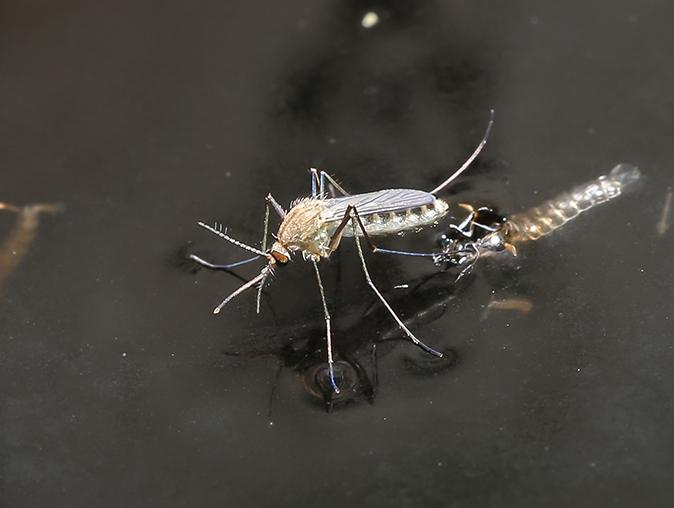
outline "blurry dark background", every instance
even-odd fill
[[[672,2],[392,2],[291,0],[286,2],[142,1],[89,2],[29,0],[0,3],[0,201],[15,204],[61,203],[61,213],[40,215],[18,264],[0,279],[0,502],[4,506],[442,506],[670,506],[674,490],[673,348],[671,335],[672,230],[657,233],[671,177],[674,112]],[[253,294],[244,294],[215,318],[210,310],[241,282],[230,275],[196,270],[182,259],[187,251],[226,263],[243,254],[197,227],[196,220],[223,222],[240,239],[254,244],[261,237],[264,196],[271,191],[284,204],[309,192],[309,166],[331,171],[352,193],[395,187],[432,189],[467,157],[481,136],[492,107],[497,119],[489,144],[472,169],[445,195],[449,201],[488,202],[506,212],[522,210],[596,177],[623,160],[640,165],[645,176],[638,191],[589,212],[550,237],[523,247],[516,261],[484,263],[457,285],[443,273],[418,289],[394,290],[395,284],[415,284],[435,269],[423,260],[368,257],[372,275],[423,340],[452,353],[446,364],[433,363],[407,342],[378,344],[378,390],[336,404],[331,414],[301,381],[301,361],[320,365],[323,328],[321,308],[310,265],[298,258],[270,284],[260,317],[255,314]],[[372,343],[396,336],[394,324],[373,304],[351,245],[322,267],[339,349],[373,378]],[[388,247],[432,249],[436,231],[386,240]],[[484,310],[492,300],[529,298],[532,312]],[[17,214],[0,212],[0,242],[13,238]],[[239,270],[249,278],[259,266]]]

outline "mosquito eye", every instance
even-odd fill
[[[289,260],[289,258],[285,255],[277,251],[272,251],[271,254],[272,256],[280,266],[283,266],[287,264]]]

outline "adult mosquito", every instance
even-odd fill
[[[430,192],[412,189],[389,189],[360,194],[350,195],[326,172],[311,168],[311,196],[294,200],[287,212],[270,193],[266,198],[264,232],[260,250],[233,238],[217,226],[213,227],[198,221],[200,226],[256,256],[231,264],[219,265],[208,262],[193,254],[188,257],[210,269],[228,270],[259,259],[265,259],[267,263],[256,277],[241,286],[224,299],[212,312],[216,314],[235,297],[253,286],[258,285],[256,310],[259,314],[261,293],[265,283],[276,267],[287,265],[293,253],[300,252],[303,258],[313,264],[323,309],[326,329],[327,358],[330,383],[335,394],[341,393],[335,379],[332,346],[331,319],[317,262],[336,251],[343,237],[354,237],[366,282],[407,337],[418,347],[435,356],[442,357],[442,353],[430,347],[416,337],[402,321],[373,282],[366,264],[359,237],[364,237],[372,253],[433,258],[438,253],[408,252],[377,247],[371,237],[388,235],[434,225],[448,212],[449,204],[435,196],[467,169],[485,146],[494,122],[494,111],[491,110],[488,124],[483,137],[477,147],[461,167]],[[280,217],[281,223],[272,246],[267,248],[270,207]],[[326,195],[326,180],[331,192],[331,198]]]

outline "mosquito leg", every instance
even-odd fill
[[[330,253],[334,252],[338,247],[343,235],[344,228],[348,225],[351,220],[351,213],[353,208],[350,204],[346,210],[345,214],[342,220],[335,230],[330,240],[328,249]]]
[[[267,203],[270,203],[276,212],[282,219],[286,217],[286,212],[282,207],[275,199],[270,192],[266,197]]]
[[[245,283],[249,281],[235,272],[231,270],[237,267],[260,259],[260,257],[258,256],[233,263],[227,264],[213,264],[194,254],[189,254],[187,258],[206,268],[213,270],[220,270],[225,271]],[[261,295],[263,284],[261,284],[258,290],[257,305],[257,313],[259,313]],[[262,282],[267,278],[265,277]],[[273,315],[273,308],[272,313]]]
[[[464,238],[471,241],[473,233],[472,228],[468,231],[462,229],[461,225],[451,224],[450,224],[448,228],[450,231],[454,231],[461,235]]]
[[[272,270],[271,265],[268,265],[264,268],[263,268],[259,275],[249,281],[241,286],[233,292],[218,305],[213,311],[214,314],[218,314],[226,304],[241,293],[253,286],[259,283],[264,281]]]
[[[495,232],[499,229],[497,228],[492,227],[473,220],[472,225],[475,227],[477,227],[491,233]]]
[[[395,250],[376,247],[371,251],[377,254],[381,253],[382,254],[388,254],[408,256],[419,257],[432,257],[437,256],[437,253],[427,253],[404,251]]]
[[[311,182],[311,198],[317,198],[320,196],[319,191],[320,179],[319,181],[318,170],[315,168],[310,168]]]
[[[257,260],[265,254],[266,246],[267,230],[269,214],[269,203],[267,201],[265,217],[265,229],[262,244],[262,252],[248,246],[243,247],[254,252],[260,252],[257,256],[232,263],[226,264],[215,264],[205,260],[195,254],[191,254],[187,257],[204,267],[213,270],[221,270],[229,272],[245,282],[247,281],[231,271],[233,269],[239,266],[244,265]],[[265,274],[262,278],[258,289],[256,303],[256,310],[259,315],[260,311],[260,304],[262,291],[269,272],[265,272]],[[225,238],[240,246],[244,245],[226,235]],[[205,226],[209,229],[219,235],[224,235],[221,231]]]
[[[261,244],[262,251],[267,252],[267,243],[269,227],[270,205],[273,206],[276,212],[282,219],[285,218],[286,213],[270,193],[265,199],[265,212],[264,223],[263,236]]]
[[[463,278],[465,276],[472,271],[474,264],[475,263],[471,262],[465,267],[460,271],[456,277],[455,282],[457,282]]]
[[[460,271],[456,278],[456,282],[457,282],[471,271],[476,263],[480,256],[480,251],[478,246],[473,243],[471,243],[467,246],[474,251],[472,254],[467,254],[464,260],[467,260],[467,264]]]
[[[328,187],[330,190],[331,197],[336,197],[338,192],[343,196],[349,196],[350,194],[345,191],[327,172],[320,170],[320,177],[317,168],[310,168],[312,183],[312,198],[319,198],[323,199],[325,196],[325,181],[328,180]]]
[[[267,244],[268,230],[270,210],[270,203],[267,198],[265,201],[265,209],[263,229],[263,236],[261,242],[261,250],[266,252],[267,248]]]
[[[266,252],[267,248],[268,231],[269,227],[270,203],[275,209],[275,210],[282,218],[285,217],[285,212],[276,201],[270,193],[266,198],[263,234],[261,245],[262,251]],[[256,313],[260,314],[261,299],[264,286],[269,274],[268,272],[259,283],[256,298]]]
[[[332,350],[331,325],[331,320],[325,296],[324,288],[321,279],[317,262],[312,259],[312,261],[315,271],[323,308],[326,326],[326,338],[329,376],[330,382],[335,393],[339,395],[340,391],[335,381],[334,372],[334,364]]]
[[[389,304],[374,284],[369,273],[357,233],[358,221],[356,214],[352,219],[352,225],[354,237],[364,273],[367,282],[373,291],[403,331],[412,341],[416,345],[425,351],[441,358],[443,354],[431,348],[421,341],[408,329]]]
[[[267,271],[263,278],[261,280],[258,285],[258,289],[256,297],[256,314],[260,314],[261,301],[263,289],[265,284],[268,277],[271,272]]]
[[[458,231],[464,236],[468,238],[472,237],[474,230],[474,220],[477,214],[473,207],[470,205],[461,203],[460,206],[465,209],[469,212],[468,216],[458,225],[449,226]]]
[[[320,186],[322,190],[326,179],[331,187],[331,192],[334,198],[335,189],[343,196],[349,196],[350,194],[343,189],[327,172],[321,170],[320,175],[320,181],[321,183]]]

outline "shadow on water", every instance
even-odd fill
[[[457,364],[459,354],[455,348],[448,346],[441,348],[444,357],[438,358],[416,348],[405,336],[386,310],[376,300],[344,309],[345,318],[339,322],[351,324],[336,327],[334,332],[340,339],[333,344],[333,353],[335,360],[335,371],[340,393],[335,395],[330,385],[326,355],[324,322],[270,330],[259,329],[264,344],[270,344],[270,349],[226,352],[226,356],[253,358],[277,358],[279,365],[270,397],[269,417],[272,418],[272,404],[283,397],[276,393],[279,377],[285,368],[290,371],[308,396],[306,400],[322,405],[328,412],[337,407],[344,407],[363,400],[374,403],[379,387],[378,364],[400,345],[407,348],[400,359],[403,370],[410,376],[421,377],[431,377],[441,374]],[[451,283],[454,277],[447,273],[435,273],[388,291],[384,295],[394,307],[400,309],[403,322],[410,328],[426,325],[442,317],[451,301],[456,297],[458,287]]]

